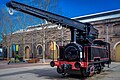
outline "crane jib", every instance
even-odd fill
[[[32,7],[33,6],[29,6],[18,2],[13,1],[11,1],[7,3],[6,6],[15,10],[20,11],[24,13],[26,13],[39,18],[46,19],[46,20],[54,23],[63,25],[64,28],[64,25],[68,27],[66,28],[70,28],[75,29],[82,31],[85,31],[86,24],[84,23],[82,23],[80,22],[66,17],[52,13],[47,11]],[[97,32],[97,30],[95,29],[91,29],[94,31],[90,31],[94,33],[92,34],[96,34]],[[91,26],[91,27],[95,28],[92,26]]]

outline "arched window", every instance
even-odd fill
[[[42,55],[43,50],[41,45],[40,44],[37,48],[37,51],[38,55]]]

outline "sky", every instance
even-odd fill
[[[63,14],[63,15],[71,18],[81,16],[92,14],[101,12],[113,10],[118,9],[120,9],[120,0],[59,0],[60,7],[62,8]]]
[[[71,18],[81,16],[92,14],[102,12],[113,10],[120,9],[120,0],[58,0],[58,5],[61,10],[61,15],[67,17]],[[4,8],[7,1],[8,2],[11,0],[0,0],[0,10],[3,6]],[[28,1],[29,3],[29,0],[25,0]],[[17,1],[19,0],[15,0]]]

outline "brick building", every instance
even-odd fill
[[[42,54],[45,53],[45,59],[46,58],[51,58],[50,44],[51,41],[55,41],[57,44],[58,45],[65,45],[70,42],[70,30],[65,28],[61,28],[60,30],[60,26],[53,24],[45,24],[41,25],[37,25],[28,27],[26,30],[17,31],[13,33],[12,38],[13,39],[9,39],[12,37],[8,36],[8,45],[9,47],[11,43],[14,44],[18,44],[19,46],[19,54],[23,54],[21,55],[25,58],[23,59],[28,59],[38,57],[44,57]],[[99,30],[99,38],[103,39],[111,44],[111,54],[112,60],[119,61],[120,61],[120,10],[112,10],[114,11],[110,11],[94,14],[83,16],[72,18],[73,19],[77,20],[81,22],[85,22],[90,23],[94,26],[95,26],[95,28]],[[59,55],[58,54],[58,50],[59,50],[58,46],[56,46],[58,48],[54,51],[56,54],[55,56]],[[14,55],[15,54],[10,54],[8,52],[8,58],[9,57],[13,57]],[[10,49],[7,51],[10,52]]]

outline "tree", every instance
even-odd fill
[[[57,12],[57,6],[58,0],[31,0],[31,3],[34,3],[30,5],[37,5],[35,6],[41,9],[44,10],[51,12]],[[47,31],[46,33],[47,29],[48,28],[44,28],[47,26],[42,26],[43,35],[42,33],[43,36],[42,37],[43,53],[42,52],[43,56],[43,62],[45,62],[45,53],[46,49],[45,51],[46,43],[46,37],[47,33],[46,35]],[[47,23],[47,21],[46,20],[42,20],[41,18],[40,23]]]
[[[33,2],[38,2],[39,4],[38,3],[39,8],[45,10],[45,11],[56,12],[55,10],[58,10],[56,9],[57,7],[57,2],[59,1],[55,0],[33,0]],[[42,26],[43,35],[42,39],[43,45],[43,61],[42,61],[44,64],[45,60],[45,53],[46,49],[45,51],[46,43],[46,35],[47,27],[45,30],[45,26]],[[43,22],[47,24],[48,22],[46,20],[42,20]]]
[[[0,37],[2,40],[3,47],[5,47],[9,50],[9,48],[12,44],[12,34],[15,30],[15,27],[16,25],[13,18],[11,18],[11,15],[10,17],[6,9],[5,8],[1,8],[3,9],[0,9],[0,14],[1,12],[0,19],[0,29],[1,27],[0,32]],[[8,36],[9,34],[9,38],[8,40]],[[12,52],[13,51],[11,51],[11,52]],[[9,52],[10,52],[10,51],[9,51]]]
[[[19,29],[25,29],[27,26],[32,25],[38,24],[45,23],[45,21],[41,19],[31,16],[27,14],[24,14],[20,12],[19,13],[17,12],[14,13],[14,15],[10,16],[7,11],[8,10],[4,9],[2,11],[2,15],[0,17],[2,17],[0,21],[1,21],[0,23],[0,27],[2,27],[2,30],[0,32],[2,40],[6,45],[7,46],[8,44],[6,40],[7,40],[7,36],[5,36],[9,34],[11,36],[10,40],[11,38],[10,42],[12,45],[12,36],[13,32]],[[32,6],[48,11],[57,13],[57,9],[59,11],[57,7],[57,4],[58,0],[29,0],[29,3],[28,0],[20,0],[20,3],[21,2],[24,4],[32,5]],[[43,36],[44,35],[42,38],[43,38],[43,46],[45,46],[46,41],[45,43],[44,40],[45,42],[45,37],[46,33],[45,35],[45,30],[43,30],[44,32]],[[25,35],[22,35],[22,37],[23,39]],[[16,0],[18,1],[19,1],[19,0]]]

